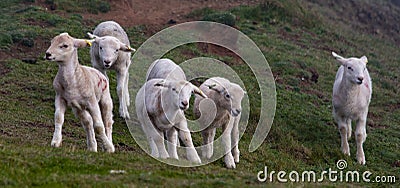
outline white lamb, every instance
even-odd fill
[[[112,143],[112,126],[113,122],[112,115],[112,101],[110,96],[108,79],[96,69],[80,65],[78,59],[77,48],[86,47],[91,45],[91,41],[80,39],[76,39],[68,35],[68,33],[62,33],[51,40],[51,45],[46,52],[45,59],[57,62],[59,67],[58,72],[54,80],[53,85],[56,92],[55,103],[55,131],[50,145],[54,147],[60,147],[62,140],[62,127],[64,120],[64,114],[68,105],[72,108],[75,115],[79,117],[87,135],[87,143],[89,151],[97,152],[97,144],[95,134],[98,136],[107,152],[114,152],[115,149]]]
[[[113,21],[107,21],[99,24],[95,29],[92,34],[88,33],[89,37],[96,39],[92,46],[90,51],[91,59],[92,66],[100,71],[106,76],[106,70],[109,69],[115,70],[117,74],[117,92],[119,100],[119,110],[120,116],[126,119],[129,119],[129,115],[128,108],[130,104],[130,99],[128,89],[128,84],[129,74],[128,70],[131,63],[131,52],[135,52],[135,49],[131,48],[129,40],[127,34],[119,24]]]
[[[368,111],[368,107],[371,99],[372,89],[372,85],[370,76],[366,67],[367,61],[367,57],[364,56],[360,58],[343,58],[332,51],[332,54],[341,64],[336,76],[333,88],[333,116],[338,125],[339,130],[341,137],[341,150],[346,155],[350,155],[350,149],[348,144],[348,140],[351,136],[352,129],[351,124],[352,120],[356,122],[356,127],[355,136],[357,147],[357,151],[356,155],[358,163],[364,165],[366,162],[363,148],[363,144],[366,139],[366,123]]]
[[[224,78],[218,77],[214,77],[205,81],[199,88],[207,95],[209,99],[213,100],[216,106],[217,110],[216,114],[210,114],[212,110],[203,108],[200,104],[203,99],[198,97],[195,98],[194,109],[195,117],[199,118],[200,126],[202,127],[206,127],[208,122],[210,122],[215,115],[215,117],[210,125],[202,131],[203,143],[202,157],[209,159],[213,156],[213,143],[216,131],[217,128],[222,126],[223,131],[222,136],[222,143],[225,154],[224,160],[227,168],[236,168],[235,162],[239,164],[239,158],[240,152],[238,148],[239,134],[239,125],[241,110],[241,102],[244,96],[245,92],[240,86]],[[200,116],[206,116],[200,118]]]
[[[162,158],[172,158],[179,159],[176,150],[177,143],[174,143],[178,134],[183,143],[186,147],[187,155],[187,160],[197,163],[202,163],[193,145],[190,132],[187,125],[187,121],[183,111],[189,108],[189,100],[192,93],[196,93],[206,98],[207,96],[203,94],[200,89],[189,82],[184,80],[179,81],[160,79],[151,79],[144,84],[137,94],[135,103],[137,115],[150,146],[152,156]],[[168,143],[168,152],[166,151],[164,143],[164,134],[165,132],[167,137],[172,143]]]
[[[157,78],[162,79],[173,80],[177,81],[186,80],[186,76],[184,72],[181,67],[171,60],[166,58],[162,59],[158,59],[153,62],[150,66],[147,72],[146,81]],[[168,148],[173,148],[180,145],[177,135],[176,134],[174,135],[170,135],[167,139]],[[166,135],[168,135],[167,132]],[[175,146],[172,145],[175,144]]]

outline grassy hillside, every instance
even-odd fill
[[[112,90],[115,118],[113,139],[117,150],[115,154],[86,152],[85,134],[78,120],[68,110],[63,128],[63,144],[61,148],[50,148],[53,131],[54,93],[51,83],[58,69],[57,64],[41,60],[52,36],[66,31],[76,37],[85,37],[85,33],[92,30],[101,20],[84,19],[81,13],[89,10],[58,9],[50,11],[27,0],[4,0],[0,6],[0,124],[0,186],[20,187],[25,186],[71,187],[112,186],[140,187],[145,186],[219,186],[239,187],[248,186],[315,186],[321,185],[338,187],[367,186],[399,186],[400,178],[400,76],[399,26],[397,20],[400,16],[400,9],[396,1],[382,1],[378,2],[367,0],[337,1],[289,0],[267,0],[258,6],[246,7],[236,7],[226,12],[209,9],[199,9],[186,16],[189,20],[213,19],[216,14],[224,15],[228,13],[235,15],[234,26],[248,36],[259,46],[269,63],[276,79],[277,93],[277,107],[273,126],[265,142],[257,151],[250,154],[247,150],[258,119],[259,100],[254,78],[245,65],[228,53],[212,53],[197,45],[187,45],[173,50],[166,56],[178,62],[194,57],[207,56],[217,58],[227,63],[240,74],[248,90],[252,110],[249,127],[240,142],[241,162],[234,171],[226,169],[222,160],[197,168],[182,168],[166,165],[152,158],[140,149],[131,136],[124,120],[118,117],[118,103],[116,92]],[[354,134],[350,141],[351,157],[344,156],[340,151],[340,136],[331,114],[331,93],[335,74],[339,64],[329,55],[332,50],[344,56],[367,56],[369,60],[368,66],[373,82],[373,93],[367,125],[367,139],[364,145],[367,165],[362,167],[356,163]],[[336,162],[344,158],[348,164],[346,170],[371,171],[374,175],[393,175],[397,177],[395,184],[370,183],[333,183],[326,181],[318,184],[257,182],[257,173],[266,166],[271,170],[299,171],[310,170],[321,172],[330,168],[336,169]],[[145,25],[126,28],[133,47],[138,47],[151,35]],[[90,64],[89,49],[79,50],[80,61],[84,64]],[[110,170],[126,170],[125,174],[110,174]],[[115,75],[111,74],[111,87],[115,88]],[[77,1],[69,1],[73,6],[80,7]],[[55,0],[48,3],[67,3]],[[107,2],[99,1],[106,7]],[[98,12],[102,12],[102,8],[98,6]]]

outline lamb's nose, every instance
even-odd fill
[[[188,104],[188,102],[187,101],[183,101],[181,102],[182,106],[186,107]]]
[[[357,79],[361,82],[362,82],[364,78],[362,77],[358,77]]]
[[[241,110],[240,109],[236,109],[236,113],[239,114],[241,113]]]
[[[48,58],[51,56],[51,53],[47,52],[46,51],[45,57]]]

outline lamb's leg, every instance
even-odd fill
[[[352,125],[351,124],[352,120],[350,119],[348,119],[347,122],[347,134],[348,132],[347,139],[349,140],[351,138],[352,132]]]
[[[130,105],[130,100],[129,89],[128,85],[129,87],[129,67],[127,67],[126,71],[126,75],[124,83],[125,83],[124,91],[125,95],[125,101],[128,108]]]
[[[164,140],[164,135],[163,131],[157,130],[153,127],[151,127],[152,131],[151,133],[151,137],[154,143],[157,148],[159,154],[159,158],[164,159],[169,158],[169,155],[165,147]],[[151,142],[150,145],[152,144]]]
[[[187,158],[188,160],[193,162],[196,163],[201,163],[201,160],[196,151],[193,144],[190,132],[187,126],[187,122],[186,120],[182,120],[177,126],[178,131],[179,129],[179,137],[182,141],[185,146],[186,146]]]
[[[137,116],[143,131],[148,141],[151,152],[151,156],[155,157],[153,158],[157,158],[159,157],[159,153],[156,145],[152,137],[153,133],[156,130],[151,130],[154,129],[153,125],[150,119],[149,118],[146,110],[145,107],[140,110],[137,110]]]
[[[342,118],[337,118],[338,127],[341,137],[341,149],[344,154],[350,156],[350,151],[348,142],[348,138],[347,138],[349,133],[348,132],[348,126],[347,121],[349,120]]]
[[[112,143],[112,134],[113,118],[112,110],[113,108],[112,100],[110,94],[109,89],[107,89],[104,93],[99,103],[101,111],[102,117],[102,119],[104,123],[105,128],[105,132],[107,136],[111,143]]]
[[[55,128],[51,144],[52,147],[60,147],[62,142],[62,126],[64,122],[64,116],[66,109],[67,106],[65,100],[61,98],[62,97],[58,94],[56,94],[55,101]]]
[[[202,157],[207,159],[211,159],[211,158],[213,154],[213,144],[216,131],[216,128],[210,128],[210,127],[202,131],[203,142],[202,151]]]
[[[232,131],[232,152],[234,159],[235,162],[238,163],[239,163],[239,160],[240,152],[238,147],[239,143],[238,144],[239,140],[239,123],[240,117],[236,117],[233,119],[235,119]]]
[[[230,117],[230,118],[229,122],[223,125],[222,141],[222,145],[224,149],[225,155],[224,160],[227,168],[236,168],[236,167],[233,156],[231,150],[231,135],[233,127],[234,122],[233,117]]]
[[[177,130],[175,128],[171,128],[171,129],[166,131],[167,137],[168,143],[167,141],[168,152],[170,157],[175,159],[179,159],[177,152],[177,148],[178,134]]]
[[[129,115],[127,104],[125,96],[125,90],[126,82],[125,84],[127,73],[127,69],[126,71],[122,70],[123,71],[117,71],[117,93],[119,101],[119,113],[121,117],[125,119],[129,119],[130,118]]]
[[[87,146],[89,151],[97,152],[97,142],[95,138],[95,135],[93,125],[93,121],[88,111],[84,110],[80,110],[75,108],[73,108],[73,111],[75,115],[79,118],[84,129],[86,133],[87,139]]]
[[[359,164],[365,165],[366,163],[365,157],[363,149],[363,143],[365,142],[367,134],[366,133],[366,121],[365,119],[361,119],[356,122],[356,129],[355,133],[357,148],[356,157]]]
[[[93,121],[93,125],[96,135],[102,142],[104,148],[106,152],[108,152],[113,153],[115,150],[114,146],[110,140],[108,138],[105,133],[105,130],[101,115],[101,112],[98,104],[95,98],[90,99],[89,112],[92,117]]]

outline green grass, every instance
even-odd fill
[[[260,99],[257,94],[258,88],[248,67],[243,64],[233,64],[232,68],[239,73],[248,90],[251,106],[250,123],[240,143],[241,161],[235,170],[226,169],[222,160],[204,166],[192,168],[181,168],[167,165],[153,159],[140,149],[131,136],[125,123],[118,115],[118,104],[115,89],[111,91],[114,101],[114,124],[113,137],[117,152],[111,155],[103,152],[93,153],[86,151],[85,134],[78,121],[68,109],[63,128],[63,144],[61,148],[51,148],[50,143],[53,131],[54,93],[52,81],[57,71],[57,64],[40,59],[37,64],[27,64],[18,59],[0,60],[0,186],[23,187],[41,186],[48,187],[107,187],[182,186],[206,187],[291,186],[364,187],[399,186],[399,184],[357,183],[334,183],[326,182],[318,184],[308,183],[259,183],[256,177],[258,171],[263,170],[265,165],[271,170],[301,171],[312,170],[320,172],[329,168],[336,169],[336,160],[345,159],[348,163],[348,170],[370,171],[375,175],[395,175],[398,183],[400,170],[398,164],[400,153],[400,83],[398,62],[400,58],[399,44],[388,37],[376,35],[358,28],[369,26],[353,21],[357,25],[356,29],[349,27],[347,20],[337,21],[333,20],[334,15],[322,7],[326,6],[302,0],[298,1],[292,0],[278,1],[270,0],[258,6],[252,7],[238,7],[222,14],[228,13],[236,16],[235,27],[250,37],[260,48],[269,62],[277,83],[277,108],[273,126],[265,142],[256,152],[250,154],[247,150],[258,119]],[[329,55],[332,50],[344,56],[358,56],[366,55],[369,59],[368,67],[373,81],[373,96],[370,108],[367,131],[368,136],[364,146],[367,162],[366,166],[358,165],[355,158],[355,147],[354,134],[350,141],[351,157],[345,157],[340,151],[340,137],[331,115],[331,94],[334,77],[339,64]],[[42,8],[25,4],[21,5],[19,0],[5,0],[0,6],[0,48],[5,51],[12,49],[12,45],[23,45],[29,47],[29,41],[48,40],[60,32],[67,32],[76,37],[85,37],[85,33],[92,30],[101,20],[85,20],[76,12],[65,10],[65,17],[46,11]],[[194,57],[207,56],[227,62],[233,61],[232,57],[219,56],[202,51],[197,45],[186,45],[169,52],[166,56],[178,62]],[[149,37],[145,32],[145,25],[126,28],[133,47],[137,48]],[[216,15],[217,11],[209,9],[194,10],[188,17],[202,18],[211,14]],[[78,55],[82,63],[87,64],[90,60],[88,49],[81,49]],[[125,170],[126,174],[110,174],[109,170]],[[357,2],[363,5],[373,6],[376,4],[366,0]],[[316,71],[319,76],[316,83],[310,79]],[[115,74],[111,74],[111,87],[115,88]],[[199,142],[199,135],[194,135],[195,143]],[[335,9],[346,8],[342,5],[335,5]],[[42,59],[45,49],[37,58]]]

